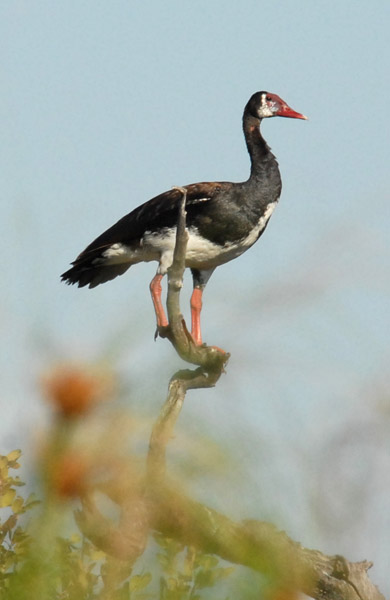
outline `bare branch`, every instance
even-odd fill
[[[183,283],[183,276],[185,268],[185,259],[188,236],[186,228],[186,212],[185,208],[187,195],[187,188],[175,187],[183,195],[179,207],[176,240],[173,262],[168,272],[168,284],[167,309],[169,325],[165,327],[158,327],[158,334],[162,337],[166,337],[170,340],[180,357],[190,363],[201,366],[207,374],[213,373],[215,377],[207,377],[202,381],[197,370],[194,376],[197,383],[191,386],[187,385],[187,390],[191,387],[209,387],[215,384],[228,360],[230,355],[219,348],[204,345],[200,346],[196,345],[187,329],[180,308],[180,294]]]
[[[267,576],[277,588],[302,592],[315,599],[344,600],[384,600],[383,596],[368,578],[367,571],[371,564],[366,562],[350,563],[341,556],[327,556],[316,550],[310,550],[291,540],[284,532],[280,532],[272,524],[256,521],[248,521],[237,523],[209,508],[193,501],[174,490],[166,488],[164,494],[160,494],[154,520],[152,524],[159,532],[181,541],[187,545],[193,545],[206,553],[213,553],[228,561],[249,567]]]
[[[182,193],[182,198],[179,206],[177,230],[173,261],[168,273],[167,309],[169,326],[159,329],[160,336],[168,337],[178,353],[182,358],[200,366],[197,370],[181,370],[174,374],[170,382],[167,399],[153,428],[150,440],[147,464],[149,480],[155,482],[161,480],[165,473],[165,450],[182,407],[187,389],[211,387],[215,385],[222,373],[229,357],[227,353],[217,348],[205,346],[196,346],[186,327],[180,308],[180,293],[182,289],[188,233],[186,229],[186,204],[187,192],[186,188],[175,188]]]
[[[169,273],[167,307],[170,331],[165,332],[181,357],[190,362],[201,365],[197,370],[178,371],[171,380],[167,399],[152,430],[148,456],[148,486],[151,526],[159,532],[179,540],[186,545],[193,545],[205,552],[215,554],[231,562],[245,565],[274,579],[277,585],[288,590],[301,591],[316,599],[351,600],[385,600],[368,578],[367,573],[370,563],[350,563],[341,556],[329,557],[318,551],[306,549],[270,524],[258,521],[234,522],[219,513],[184,496],[166,481],[166,447],[171,437],[188,389],[214,386],[221,374],[229,356],[215,348],[195,346],[186,328],[180,309],[180,295],[185,265],[185,255],[188,235],[185,229],[185,213],[186,188],[178,188],[182,193],[182,200],[180,204],[174,260]]]
[[[269,523],[257,521],[235,522],[214,510],[188,498],[171,485],[164,484],[161,479],[148,487],[146,495],[133,506],[127,503],[121,506],[122,514],[120,525],[116,527],[112,522],[101,514],[90,499],[76,515],[79,527],[98,547],[122,560],[134,561],[143,551],[147,526],[188,546],[192,546],[208,554],[214,554],[232,563],[243,565],[263,574],[274,588],[286,592],[285,597],[293,597],[293,593],[301,592],[316,600],[386,600],[368,577],[367,571],[373,565],[367,561],[351,563],[341,556],[329,556],[318,551],[305,548]],[[124,534],[124,523],[132,526]]]

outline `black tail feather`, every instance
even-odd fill
[[[131,265],[131,263],[125,263],[106,265],[102,265],[80,264],[76,263],[73,267],[61,275],[61,280],[70,285],[76,284],[80,287],[89,286],[89,288],[93,288],[100,284],[107,282],[124,273]]]

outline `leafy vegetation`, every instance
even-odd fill
[[[39,501],[33,493],[22,495],[21,488],[25,485],[15,473],[20,467],[21,450],[14,450],[0,459],[0,598],[6,600],[22,600],[34,598],[41,600],[199,600],[212,597],[227,597],[224,582],[231,574],[235,567],[221,565],[217,557],[203,553],[156,532],[151,536],[149,525],[142,520],[143,497],[141,493],[144,480],[135,467],[137,462],[131,455],[125,458],[112,449],[113,439],[110,450],[98,451],[100,444],[94,444],[90,429],[90,416],[107,383],[107,377],[72,369],[55,372],[45,381],[45,392],[55,410],[52,424],[41,446],[35,470],[27,484],[39,489]],[[126,523],[118,514],[117,506],[127,508]]]
[[[25,484],[11,473],[20,467],[21,451],[15,450],[0,458],[0,540],[0,598],[8,600],[30,598],[32,589],[35,597],[62,600],[110,599],[115,600],[145,600],[156,598],[163,600],[201,600],[205,590],[217,587],[219,582],[227,578],[235,568],[220,566],[219,560],[214,556],[204,554],[159,534],[154,534],[155,547],[138,571],[136,565],[117,558],[98,548],[79,530],[68,536],[57,535],[60,524],[67,509],[65,505],[59,510],[42,501],[38,502],[32,493],[25,501],[18,493],[20,487]],[[21,519],[27,512],[29,517]]]

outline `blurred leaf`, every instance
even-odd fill
[[[7,470],[7,474],[8,472],[8,460],[6,456],[0,456],[0,470]],[[3,478],[4,476],[6,474],[3,474]]]
[[[131,577],[129,584],[129,589],[131,593],[134,592],[139,591],[143,589],[148,586],[152,579],[152,575],[150,573],[146,573],[142,575],[135,575]]]
[[[80,543],[82,538],[80,534],[78,533],[73,533],[69,538],[69,540],[70,544],[74,545]]]
[[[12,545],[13,543],[14,552],[17,554],[24,554],[27,550],[30,539],[30,537],[19,525],[14,531],[11,537]]]
[[[9,516],[7,520],[1,525],[0,530],[1,531],[5,534],[9,532],[10,530],[14,528],[17,522],[17,516],[13,514]]]
[[[18,449],[11,451],[6,457],[10,463],[18,460],[20,457],[22,453],[23,452],[19,449]],[[13,468],[19,468],[20,465],[15,466],[13,465],[12,464]]]
[[[88,554],[88,555],[91,560],[96,562],[104,560],[107,556],[106,552],[102,550],[93,547],[89,549]]]
[[[216,556],[210,555],[200,554],[199,552],[196,563],[204,569],[209,570],[215,567],[219,564],[219,560]]]
[[[16,495],[16,491],[14,489],[10,488],[0,497],[0,507],[2,508],[11,506],[12,503]]]
[[[17,496],[12,503],[12,509],[15,514],[20,514],[24,512],[25,511],[24,500],[22,497],[18,496]]]
[[[213,576],[213,572],[211,571],[199,570],[195,577],[195,584],[198,589],[200,589],[213,586],[214,581]]]
[[[219,567],[220,568],[214,568],[211,570],[200,570],[196,575],[195,580],[195,584],[197,588],[213,587],[219,580],[226,578],[234,571],[234,567],[223,568]]]
[[[30,493],[25,502],[25,506],[26,510],[28,510],[40,504],[42,504],[41,503],[40,499],[39,501],[35,493]]]
[[[8,479],[8,483],[11,485],[19,487],[25,486],[25,483],[21,481],[19,477],[15,477],[13,478],[9,477]]]

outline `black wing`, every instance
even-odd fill
[[[156,231],[166,228],[173,228],[177,222],[179,202],[182,196],[179,190],[172,189],[153,198],[123,217],[116,223],[96,238],[72,263],[73,267],[61,275],[62,280],[70,284],[76,284],[80,287],[86,286],[93,287],[110,280],[123,273],[131,266],[131,262],[112,264],[104,264],[104,252],[115,244],[122,244],[134,248],[139,247],[143,236],[146,231]],[[185,186],[187,193],[187,206],[191,214],[200,211],[216,197],[222,189],[226,189],[230,184],[226,182],[214,183],[205,182]]]

